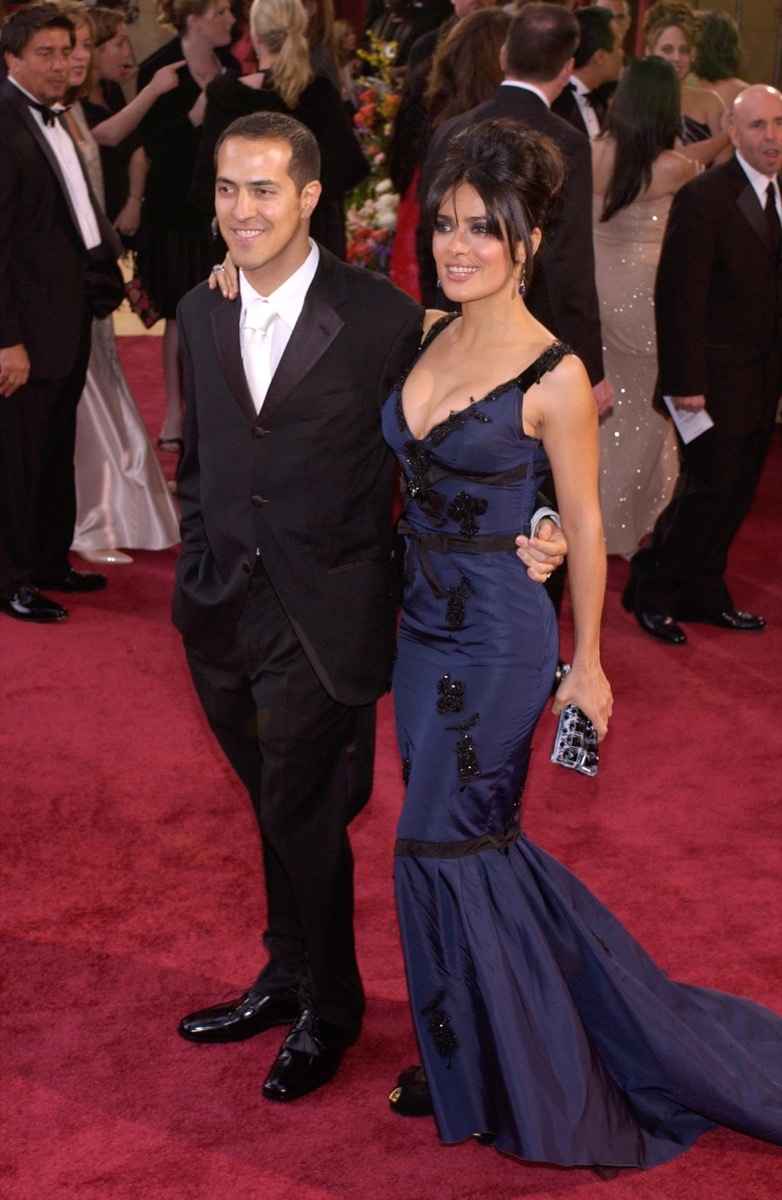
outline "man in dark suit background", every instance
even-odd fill
[[[782,237],[779,174],[782,163],[782,94],[774,88],[754,84],[736,98],[729,126],[736,157],[697,176],[674,197],[661,253],[655,295],[659,367],[658,391],[684,413],[707,412],[714,425],[687,444],[680,442],[681,472],[674,496],[656,523],[651,545],[635,554],[624,601],[647,633],[668,644],[682,644],[687,637],[676,621],[700,621],[739,631],[759,630],[765,625],[762,617],[736,609],[725,579],[729,547],[752,501],[770,440],[782,384]]]
[[[596,294],[592,232],[592,176],[589,140],[549,109],[569,79],[580,30],[574,14],[556,5],[532,3],[522,8],[512,21],[500,61],[506,78],[491,98],[475,108],[442,124],[433,138],[422,170],[421,193],[424,197],[444,157],[451,138],[467,126],[495,117],[509,117],[552,138],[564,156],[567,172],[563,191],[551,209],[546,236],[536,258],[533,282],[525,301],[532,314],[580,356],[591,379],[599,414],[611,407],[613,389],[604,376],[598,299]],[[423,302],[432,307],[442,307],[441,293],[436,292],[431,256],[420,255]],[[419,249],[425,248],[425,239],[418,238]]]
[[[573,12],[579,24],[580,38],[574,56],[574,65],[568,83],[552,104],[552,111],[563,118],[590,139],[599,136],[604,124],[609,98],[619,78],[623,61],[622,36],[608,9],[596,6],[590,6]]]
[[[309,239],[309,219],[319,194],[317,144],[309,131],[291,117],[266,113],[242,118],[227,129],[218,145],[216,210],[221,232],[240,274],[240,300],[232,304],[203,284],[183,299],[178,317],[186,399],[185,450],[179,474],[183,550],[178,563],[174,619],[183,636],[196,689],[221,747],[249,792],[261,830],[268,908],[267,963],[250,989],[237,1000],[190,1014],[179,1024],[182,1037],[208,1043],[241,1040],[276,1025],[293,1025],[262,1088],[269,1100],[292,1101],[327,1082],[358,1035],[365,1001],[354,948],[352,862],[347,826],[368,800],[372,781],[376,700],[390,684],[396,606],[392,519],[394,466],[381,434],[380,406],[418,346],[423,310],[384,278],[344,264]],[[539,579],[562,560],[557,551]]]
[[[73,24],[54,4],[35,4],[20,9],[5,23],[0,40],[8,74],[0,86],[0,317],[0,610],[18,619],[46,624],[63,620],[68,611],[40,591],[38,586],[65,592],[87,592],[106,586],[104,575],[73,570],[68,557],[76,515],[73,456],[77,404],[86,377],[92,316],[105,315],[122,299],[121,279],[115,262],[122,248],[92,195],[74,143],[51,107],[60,103],[69,85]]]

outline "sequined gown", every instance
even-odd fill
[[[671,497],[678,473],[678,458],[673,425],[653,409],[651,401],[657,375],[656,340],[654,318],[654,281],[672,196],[636,202],[616,212],[607,223],[600,223],[603,199],[593,198],[593,232],[605,370],[614,387],[614,407],[600,423],[600,499],[608,553],[630,558]]]
[[[545,589],[531,581],[513,549],[514,534],[527,528],[548,463],[541,442],[522,433],[523,392],[568,351],[556,342],[532,367],[415,440],[406,425],[399,384],[383,407],[384,434],[403,467],[408,492],[400,527],[406,538],[405,588],[393,685],[399,746],[407,785],[395,853],[395,889],[413,1018],[441,1140],[451,1144],[481,1132],[493,1135],[497,1147],[520,1158],[569,1165],[654,1165],[673,1158],[716,1122],[782,1142],[782,1020],[747,1000],[669,981],[605,907],[569,871],[526,838],[519,828],[519,806],[533,731],[550,692],[557,660],[557,627]]]

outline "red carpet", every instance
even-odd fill
[[[671,1165],[602,1184],[589,1173],[521,1164],[475,1144],[440,1148],[431,1123],[392,1116],[385,1099],[398,1070],[416,1059],[406,1005],[391,886],[393,828],[402,793],[387,700],[382,704],[376,795],[355,826],[359,952],[370,1001],[364,1035],[331,1085],[289,1107],[263,1102],[258,1088],[280,1040],[277,1030],[235,1047],[195,1047],[176,1037],[176,1021],[189,1009],[239,993],[258,966],[259,874],[256,835],[249,805],[211,740],[189,683],[177,635],[168,619],[174,553],[137,553],[134,565],[111,569],[109,589],[73,603],[71,619],[61,627],[28,627],[0,616],[4,829],[2,1131],[0,1190],[7,1200],[455,1200],[598,1200],[774,1200],[782,1194],[782,1150],[717,1129]],[[627,565],[612,561],[604,640],[606,665],[616,696],[615,717],[597,783],[570,775],[547,762],[554,724],[549,714],[540,726],[524,807],[528,833],[585,879],[674,977],[743,993],[782,1011],[779,666],[782,661],[782,592],[778,554],[782,499],[782,437],[778,432],[755,509],[735,545],[731,577],[738,603],[770,620],[765,634],[739,635],[694,625],[684,649],[662,647],[644,637],[618,603]],[[123,338],[122,357],[153,434],[161,411],[158,341]]]

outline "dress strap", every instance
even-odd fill
[[[523,392],[533,385],[539,383],[544,374],[554,369],[566,355],[575,353],[572,349],[558,339],[545,349],[532,364],[527,367],[518,377],[516,381],[519,389]]]

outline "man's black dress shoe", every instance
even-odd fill
[[[672,645],[680,645],[685,644],[687,640],[686,635],[679,625],[669,615],[655,614],[643,612],[636,612],[635,614],[640,627],[647,633],[661,642]]]
[[[55,578],[36,579],[36,585],[50,590],[71,593],[86,593],[98,591],[107,586],[107,577],[99,572],[84,572],[69,568],[65,573]]]
[[[0,601],[0,610],[17,619],[29,622],[46,623],[56,623],[64,620],[68,615],[68,610],[42,594],[37,587],[29,584],[19,586],[17,590],[9,599]]]
[[[738,631],[758,631],[764,629],[766,623],[763,617],[740,610],[730,609],[717,614],[709,615],[698,615],[691,617],[682,617],[681,619],[702,623],[706,623],[725,628]]]
[[[346,1050],[356,1042],[361,1027],[347,1029],[336,1026],[319,1018],[309,1009],[304,1009],[283,1042],[279,1053],[263,1085],[262,1094],[267,1099],[285,1102],[290,1102],[319,1088],[331,1079],[337,1071]]]
[[[189,1014],[179,1023],[178,1032],[183,1038],[200,1043],[224,1043],[242,1041],[271,1028],[292,1023],[300,1013],[300,1005],[296,997],[286,993],[257,995],[247,992],[238,999]]]

